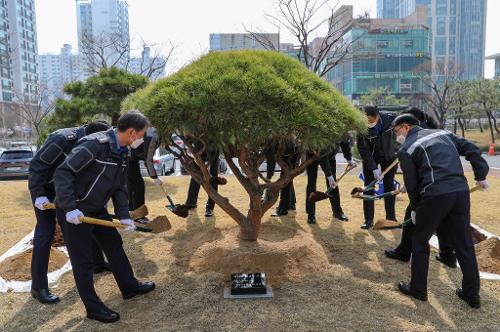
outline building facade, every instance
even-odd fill
[[[16,100],[23,99],[23,103],[31,103],[36,104],[38,89],[39,75],[37,58],[38,48],[37,43],[35,9],[34,0],[0,0],[0,77],[1,81],[0,88],[0,102],[4,103],[3,107],[8,107],[8,104]]]
[[[246,33],[214,33],[209,35],[210,41],[210,51],[242,50],[244,49],[259,50],[268,50],[270,49],[279,50],[280,44],[280,40],[279,33],[258,33],[254,34]]]
[[[416,10],[416,5],[415,0],[377,0],[377,18],[401,18],[409,16]]]
[[[404,19],[352,19],[353,23],[345,38],[353,42],[353,50],[352,55],[338,65],[327,74],[327,80],[352,101],[356,103],[362,95],[368,94],[371,89],[383,87],[387,88],[390,92],[398,97],[405,97],[411,100],[421,100],[428,90],[422,80],[423,75],[419,72],[423,66],[431,61],[431,33],[427,23],[426,8],[418,7],[416,12]]]
[[[451,68],[459,72],[459,78],[467,80],[480,78],[484,76],[484,68],[487,0],[377,0],[377,13],[379,18],[402,18],[409,13],[404,11],[418,5],[426,6],[428,13],[428,23],[431,28],[433,38],[432,47],[432,55],[434,62],[434,75],[439,79],[441,68]],[[387,6],[391,1],[395,7],[406,9],[398,12],[389,10]]]
[[[39,55],[40,73],[40,83],[43,88],[56,97],[63,97],[64,93],[63,92],[64,85],[71,82],[79,80],[83,80],[85,76],[83,72],[79,55],[73,54],[71,45],[65,44],[61,49],[60,54],[52,54],[48,53]]]
[[[152,80],[157,80],[165,77],[166,75],[165,67],[161,68],[161,70],[152,70],[150,69],[158,68],[162,67],[164,60],[151,55],[151,51],[150,47],[145,46],[142,51],[140,57],[135,57],[131,58],[129,65],[129,70],[131,73],[140,74],[148,76]]]
[[[487,57],[486,59],[489,60],[495,60],[494,75],[494,77],[499,78],[500,78],[500,53],[498,53]]]
[[[115,47],[106,47],[104,56],[108,64],[115,64],[120,68],[126,68],[130,55],[130,40],[129,27],[128,4],[126,0],[76,0],[77,16],[77,26],[79,53],[82,54],[86,53],[84,49],[87,42],[90,38],[93,43],[110,44],[111,41],[120,48],[127,47],[128,49],[125,55],[120,55],[120,51],[117,51]]]

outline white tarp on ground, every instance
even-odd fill
[[[500,280],[500,274],[496,274],[485,272],[480,272],[480,278],[486,280]],[[484,235],[488,238],[495,237],[500,239],[500,237],[493,234],[485,230],[474,224],[471,224],[471,226]],[[437,249],[439,248],[438,240],[436,236],[434,234],[429,243],[430,243],[431,246]]]
[[[3,279],[0,275],[0,292],[29,292],[31,288],[31,281],[10,281]],[[0,262],[4,261],[8,257],[21,253],[33,247],[30,243],[33,238],[34,231],[32,231],[15,245],[2,255],[0,257]],[[49,287],[53,288],[57,287],[59,281],[63,274],[71,270],[71,264],[68,258],[68,262],[64,266],[59,269],[48,274],[48,279]],[[66,247],[58,247],[55,249],[62,251],[67,257],[68,255]]]

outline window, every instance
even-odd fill
[[[446,55],[446,38],[444,37],[436,37],[435,40],[435,53],[438,55]]]
[[[446,21],[445,17],[438,17],[437,20],[437,24],[436,28],[437,32],[437,35],[445,35],[446,33]]]
[[[414,44],[413,40],[401,40],[400,43],[400,47],[405,48],[411,48],[415,45]]]
[[[377,40],[376,43],[376,47],[379,48],[388,48],[389,46],[389,41],[385,40]]]

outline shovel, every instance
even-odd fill
[[[171,229],[171,224],[166,216],[160,216],[153,219],[148,225],[150,227],[136,226],[135,231],[142,232],[151,232],[157,234]],[[122,224],[99,219],[86,217],[79,218],[82,222],[97,225],[108,227],[121,228],[126,228],[127,226]],[[47,209],[55,209],[55,204],[51,203],[43,205]],[[113,219],[119,219],[114,215],[110,215]],[[97,224],[96,219],[98,222]]]
[[[326,191],[327,192],[323,192],[317,191],[311,192],[308,198],[311,202],[316,202],[324,200],[329,198],[331,193],[334,188],[329,187]],[[337,179],[336,183],[338,184],[342,179],[345,175],[353,169],[357,167],[357,165],[351,166],[348,165],[342,175]]]
[[[160,186],[164,194],[169,202],[169,205],[166,205],[166,208],[170,210],[170,211],[178,216],[183,218],[187,218],[189,214],[189,210],[187,206],[182,204],[174,204],[173,200],[171,198],[167,193],[163,187],[164,186]]]
[[[397,189],[399,190],[394,190],[389,192],[377,195],[367,195],[361,192],[357,192],[351,196],[354,198],[357,198],[365,200],[378,200],[391,196],[395,196],[401,193],[402,189]]]
[[[129,212],[132,220],[137,220],[145,217],[149,214],[147,206],[143,204],[143,205],[134,210]]]
[[[378,181],[380,181],[378,179],[374,179],[368,186],[364,187],[356,187],[352,189],[351,194],[352,195],[354,196],[357,193],[363,193],[366,191],[373,189]],[[393,168],[399,163],[398,159],[395,159],[393,163],[386,168],[382,173],[381,176],[382,178]]]

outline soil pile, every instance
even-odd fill
[[[204,244],[196,250],[189,263],[188,272],[195,275],[202,274],[209,274],[214,276],[222,282],[227,281],[231,273],[240,272],[246,273],[255,272],[265,272],[271,287],[278,287],[285,282],[297,282],[326,270],[330,265],[323,249],[317,242],[312,235],[301,230],[279,225],[262,225],[260,236],[257,242],[242,241],[237,237],[238,229],[233,229],[223,232],[221,237],[210,242]]]
[[[475,248],[479,269],[480,271],[485,272],[500,274],[500,241],[497,237],[492,237],[485,240],[476,245]]]
[[[27,281],[31,280],[31,267],[32,249],[28,249],[28,250],[10,257],[0,263],[0,276],[6,280]],[[51,250],[48,271],[51,272],[61,268],[68,261],[68,257],[62,252],[52,247]]]

